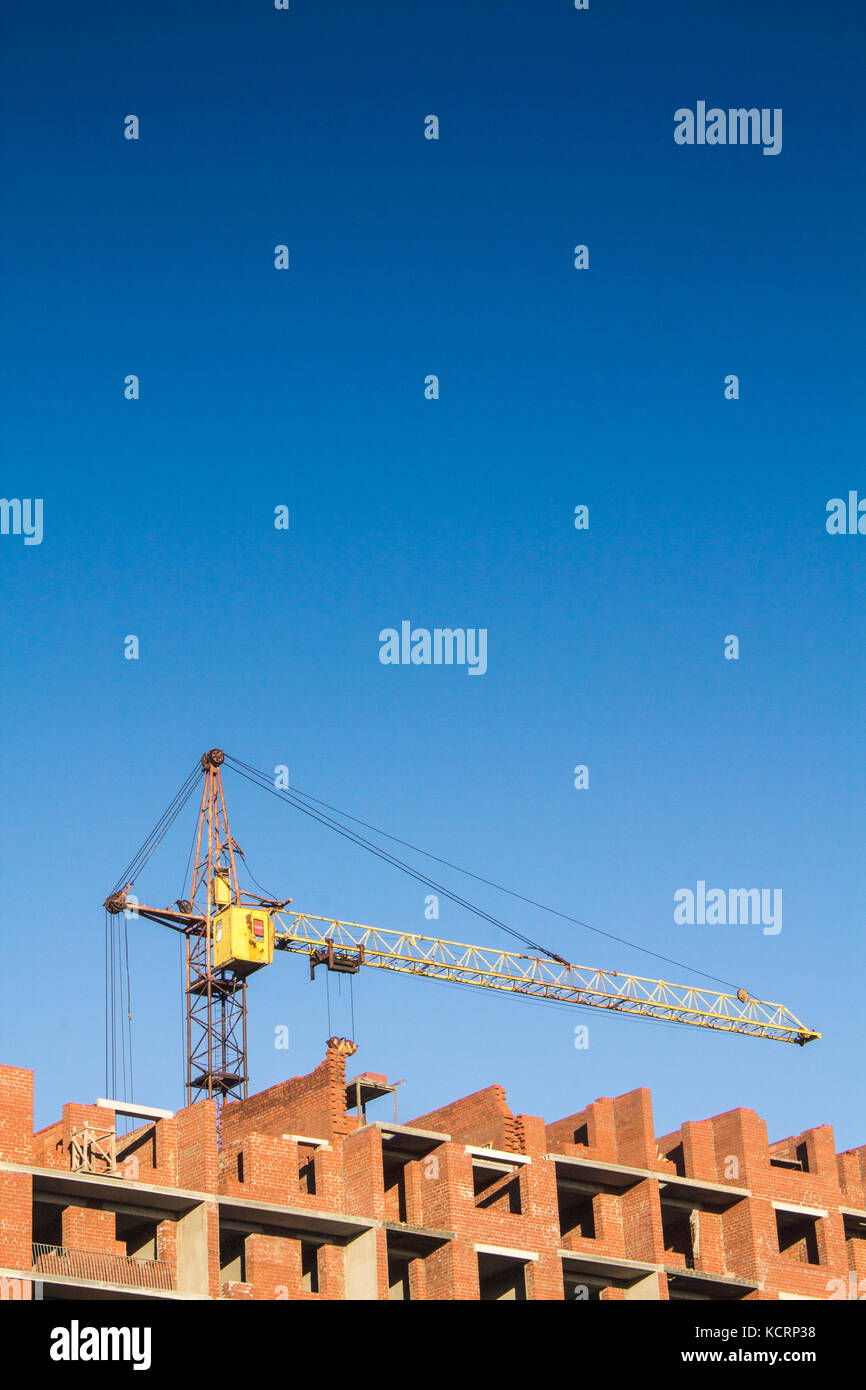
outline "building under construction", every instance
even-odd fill
[[[866,1291],[866,1146],[837,1155],[829,1125],[769,1144],[764,1123],[752,1110],[737,1109],[657,1138],[647,1089],[597,1101],[554,1123],[512,1112],[498,1084],[402,1124],[394,1118],[396,1088],[381,1074],[345,1075],[355,1044],[332,1037],[316,1070],[223,1106],[219,1126],[217,1101],[204,1098],[174,1114],[114,1103],[67,1104],[59,1121],[33,1133],[33,1073],[0,1067],[0,1290],[6,1298],[193,1300],[758,1300],[858,1298]],[[134,1131],[118,1135],[116,1114],[147,1117]]]
[[[109,1037],[105,1084],[115,1097],[117,1019],[132,1023],[119,963],[131,921],[146,932],[154,923],[181,935],[185,949],[186,1107],[174,1114],[118,1099],[65,1105],[61,1121],[33,1133],[33,1074],[9,1067],[0,1074],[0,1291],[47,1298],[467,1300],[708,1300],[856,1297],[866,1269],[866,1147],[838,1156],[828,1126],[769,1145],[764,1124],[752,1111],[736,1110],[657,1138],[647,1089],[600,1101],[555,1122],[511,1112],[497,1084],[403,1124],[396,1119],[396,1086],[380,1074],[345,1075],[356,1043],[332,1037],[316,1070],[250,1096],[247,1039],[247,982],[282,954],[307,958],[311,979],[320,970],[353,976],[370,968],[512,996],[623,1014],[801,1047],[821,1037],[786,1008],[736,986],[731,992],[576,965],[437,883],[352,827],[387,835],[322,802],[274,785],[267,775],[213,748],[202,756],[105,901]],[[519,940],[522,951],[466,944],[285,910],[290,903],[240,886],[246,856],[230,832],[222,775],[223,764]],[[173,906],[144,905],[130,890],[199,785],[198,823],[182,889]]]

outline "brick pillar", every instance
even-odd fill
[[[216,1126],[216,1103],[211,1100],[202,1100],[177,1112],[175,1118],[177,1129],[177,1180],[179,1188],[215,1194],[218,1190],[219,1172]]]
[[[621,1200],[615,1193],[599,1192],[593,1198],[593,1216],[596,1233],[596,1239],[606,1252],[621,1257],[625,1257],[625,1241]]]
[[[343,1148],[345,1198],[348,1209],[360,1215],[381,1218],[385,1217],[385,1205],[381,1131],[373,1127],[367,1126],[346,1137]]]
[[[427,1256],[425,1262],[425,1273],[428,1301],[478,1301],[480,1296],[477,1255],[471,1243],[458,1239],[447,1243]]]
[[[29,1270],[32,1266],[32,1180],[28,1174],[0,1173],[0,1268],[23,1270]]]
[[[862,1209],[866,1203],[866,1146],[839,1154],[837,1162],[840,1187],[847,1205]]]
[[[713,1128],[718,1180],[742,1187],[753,1187],[757,1178],[759,1187],[765,1178],[768,1162],[768,1146],[766,1124],[754,1111],[739,1108],[716,1117],[709,1121]]]
[[[242,1159],[243,1182],[228,1189],[238,1195],[245,1194],[255,1199],[283,1204],[295,1204],[299,1195],[299,1156],[297,1143],[292,1140],[254,1134],[247,1136],[241,1149]]]
[[[543,1121],[535,1117],[518,1116],[518,1123],[522,1138],[532,1151],[532,1161],[519,1169],[521,1205],[527,1248],[539,1252],[539,1260],[528,1262],[526,1270],[527,1299],[541,1301],[562,1301],[564,1297],[562,1261],[557,1252],[561,1244],[555,1163],[542,1158],[546,1141]]]
[[[621,1203],[625,1256],[630,1259],[657,1264],[664,1264],[664,1242],[658,1186],[655,1181],[648,1179],[637,1184],[623,1193]]]
[[[724,1235],[726,1264],[729,1273],[752,1282],[761,1282],[769,1259],[775,1260],[777,1249],[775,1214],[769,1200],[760,1200],[749,1197],[742,1200],[724,1212],[721,1219]]]
[[[681,1129],[685,1176],[706,1181],[718,1181],[718,1171],[712,1122],[708,1120],[699,1122],[685,1122]]]
[[[697,1270],[717,1274],[727,1274],[723,1219],[720,1213],[707,1210],[698,1210],[696,1216],[697,1241],[693,1241],[694,1251],[694,1265]]]
[[[175,1118],[158,1120],[155,1125],[154,1147],[155,1153],[155,1176],[150,1180],[173,1186],[178,1185],[177,1174],[177,1123]]]
[[[33,1144],[33,1071],[3,1065],[0,1069],[0,1160],[12,1163],[32,1164]],[[0,1268],[29,1270],[32,1266],[32,1179],[28,1174],[0,1173]]]
[[[413,1160],[406,1163],[403,1170],[406,1212],[406,1219],[409,1224],[423,1225],[423,1196],[426,1180],[424,1173],[425,1158],[420,1160]]]
[[[408,1268],[410,1296],[410,1301],[427,1301],[430,1297],[428,1290],[427,1265],[425,1258],[416,1258],[409,1261]]]
[[[343,1248],[328,1244],[319,1248],[319,1275],[320,1295],[329,1300],[343,1300],[345,1296],[345,1258]]]
[[[613,1103],[614,1108],[617,1152],[617,1161],[622,1164],[646,1168],[658,1167],[657,1148],[654,1129],[650,1091],[646,1088],[640,1088],[615,1099]]]
[[[471,1159],[460,1144],[447,1143],[439,1146],[434,1153],[421,1161],[422,1180],[419,1184],[421,1199],[422,1220],[419,1224],[443,1230],[453,1230],[460,1214],[469,1206],[474,1206],[474,1191]]]
[[[9,1162],[28,1164],[33,1161],[33,1105],[34,1073],[30,1070],[0,1065],[0,1159]]]
[[[546,1128],[544,1120],[535,1116],[520,1114],[516,1117],[517,1134],[519,1145],[519,1151],[529,1156],[539,1157],[549,1151]]]
[[[173,1289],[179,1289],[177,1249],[177,1222],[173,1220],[165,1220],[158,1222],[156,1230],[156,1258],[168,1265],[171,1275]]]
[[[245,1246],[246,1282],[251,1285],[254,1299],[265,1300],[292,1299],[301,1294],[301,1246],[299,1241],[288,1237],[259,1234],[252,1234],[246,1237]]]
[[[528,1261],[525,1267],[527,1299],[535,1301],[564,1301],[564,1284],[562,1260],[555,1254],[542,1250],[537,1261]]]
[[[217,1202],[208,1202],[203,1204],[207,1246],[208,1276],[208,1290],[211,1297],[219,1297],[221,1284],[220,1273],[219,1209]]]
[[[589,1148],[599,1157],[608,1162],[627,1161],[618,1158],[614,1101],[608,1098],[600,1098],[587,1107],[585,1123]]]

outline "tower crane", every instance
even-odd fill
[[[754,998],[743,988],[732,994],[614,971],[579,966],[550,951],[538,956],[375,927],[288,910],[292,899],[278,900],[239,888],[236,860],[244,854],[231,836],[222,778],[223,750],[207,751],[129,868],[140,871],[204,774],[195,841],[190,898],[178,900],[173,909],[142,905],[130,895],[136,874],[105,899],[105,910],[113,916],[132,911],[137,916],[171,928],[185,940],[186,1100],[244,1098],[248,1095],[246,983],[251,975],[273,962],[277,951],[307,956],[312,979],[320,965],[333,972],[352,974],[369,967],[491,990],[691,1026],[803,1045],[822,1036],[801,1023],[786,1006]]]

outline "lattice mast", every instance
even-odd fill
[[[214,748],[200,758],[204,778],[195,839],[191,898],[176,900],[176,910],[134,903],[133,914],[166,925],[183,934],[185,942],[186,1103],[205,1098],[216,1099],[220,1106],[227,1097],[244,1098],[248,1096],[246,983],[248,975],[273,958],[273,911],[291,901],[272,901],[239,889],[236,860],[244,854],[231,836],[221,772],[225,754]],[[105,907],[113,915],[130,910],[129,885],[106,900]]]
[[[187,1056],[186,1083],[188,1104],[203,1096],[220,1097],[239,1092],[244,1098],[248,1095],[246,975],[227,967],[216,968],[214,961],[215,920],[227,908],[240,905],[234,842],[231,837],[221,773],[223,753],[215,748],[202,756],[204,779],[195,844],[191,898],[181,906],[204,919],[203,923],[185,933],[185,987]]]

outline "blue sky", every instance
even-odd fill
[[[10,6],[2,19],[3,496],[44,498],[44,543],[3,535],[2,1060],[37,1069],[38,1122],[104,1091],[103,898],[200,753],[214,744],[265,770],[287,763],[294,784],[411,841],[599,927],[785,1004],[825,1037],[803,1049],[513,1000],[368,971],[353,983],[358,1066],[401,1078],[402,1119],[498,1080],[516,1110],[555,1118],[642,1084],[652,1087],[658,1133],[742,1103],[767,1117],[771,1139],[831,1122],[840,1148],[866,1142],[859,1111],[863,888],[863,538],[826,535],[826,501],[866,487],[863,465],[862,18],[857,5],[592,2],[586,13],[565,1],[361,6],[296,0],[282,13],[264,1]],[[308,911],[424,931],[424,890],[227,774],[232,828],[257,878]],[[131,933],[136,1099],[159,1106],[181,1103],[180,977],[176,939],[143,922]],[[310,985],[303,960],[282,958],[250,984],[250,1065],[255,1090],[316,1065],[329,1032],[324,977]],[[451,877],[456,889],[576,962],[691,979],[691,975]],[[488,630],[488,671],[380,665],[378,633],[403,621]],[[673,112],[696,103],[783,109],[784,149],[676,146]],[[672,895],[697,883],[783,889],[784,928],[677,926]],[[159,905],[178,896],[194,822],[192,808],[135,888]],[[493,928],[443,902],[440,935],[496,945]],[[348,985],[331,980],[331,1026],[350,1032]],[[273,247],[288,244],[292,269],[275,271]],[[726,634],[740,636],[740,661],[723,660]],[[572,268],[575,244],[589,245],[590,270]],[[140,376],[141,400],[123,399],[126,374]],[[126,114],[140,116],[140,140],[122,138]],[[575,1024],[590,1025],[589,1050],[573,1048]],[[590,766],[589,791],[571,785],[577,763]],[[740,400],[723,399],[726,374],[739,375]],[[588,532],[571,524],[578,503],[591,507]],[[276,505],[290,507],[290,531],[273,529]],[[440,116],[440,140],[423,139],[427,114]],[[427,374],[440,376],[440,400],[424,400]],[[128,633],[140,637],[140,660],[122,655]],[[272,1045],[279,1024],[290,1027],[290,1051]]]

